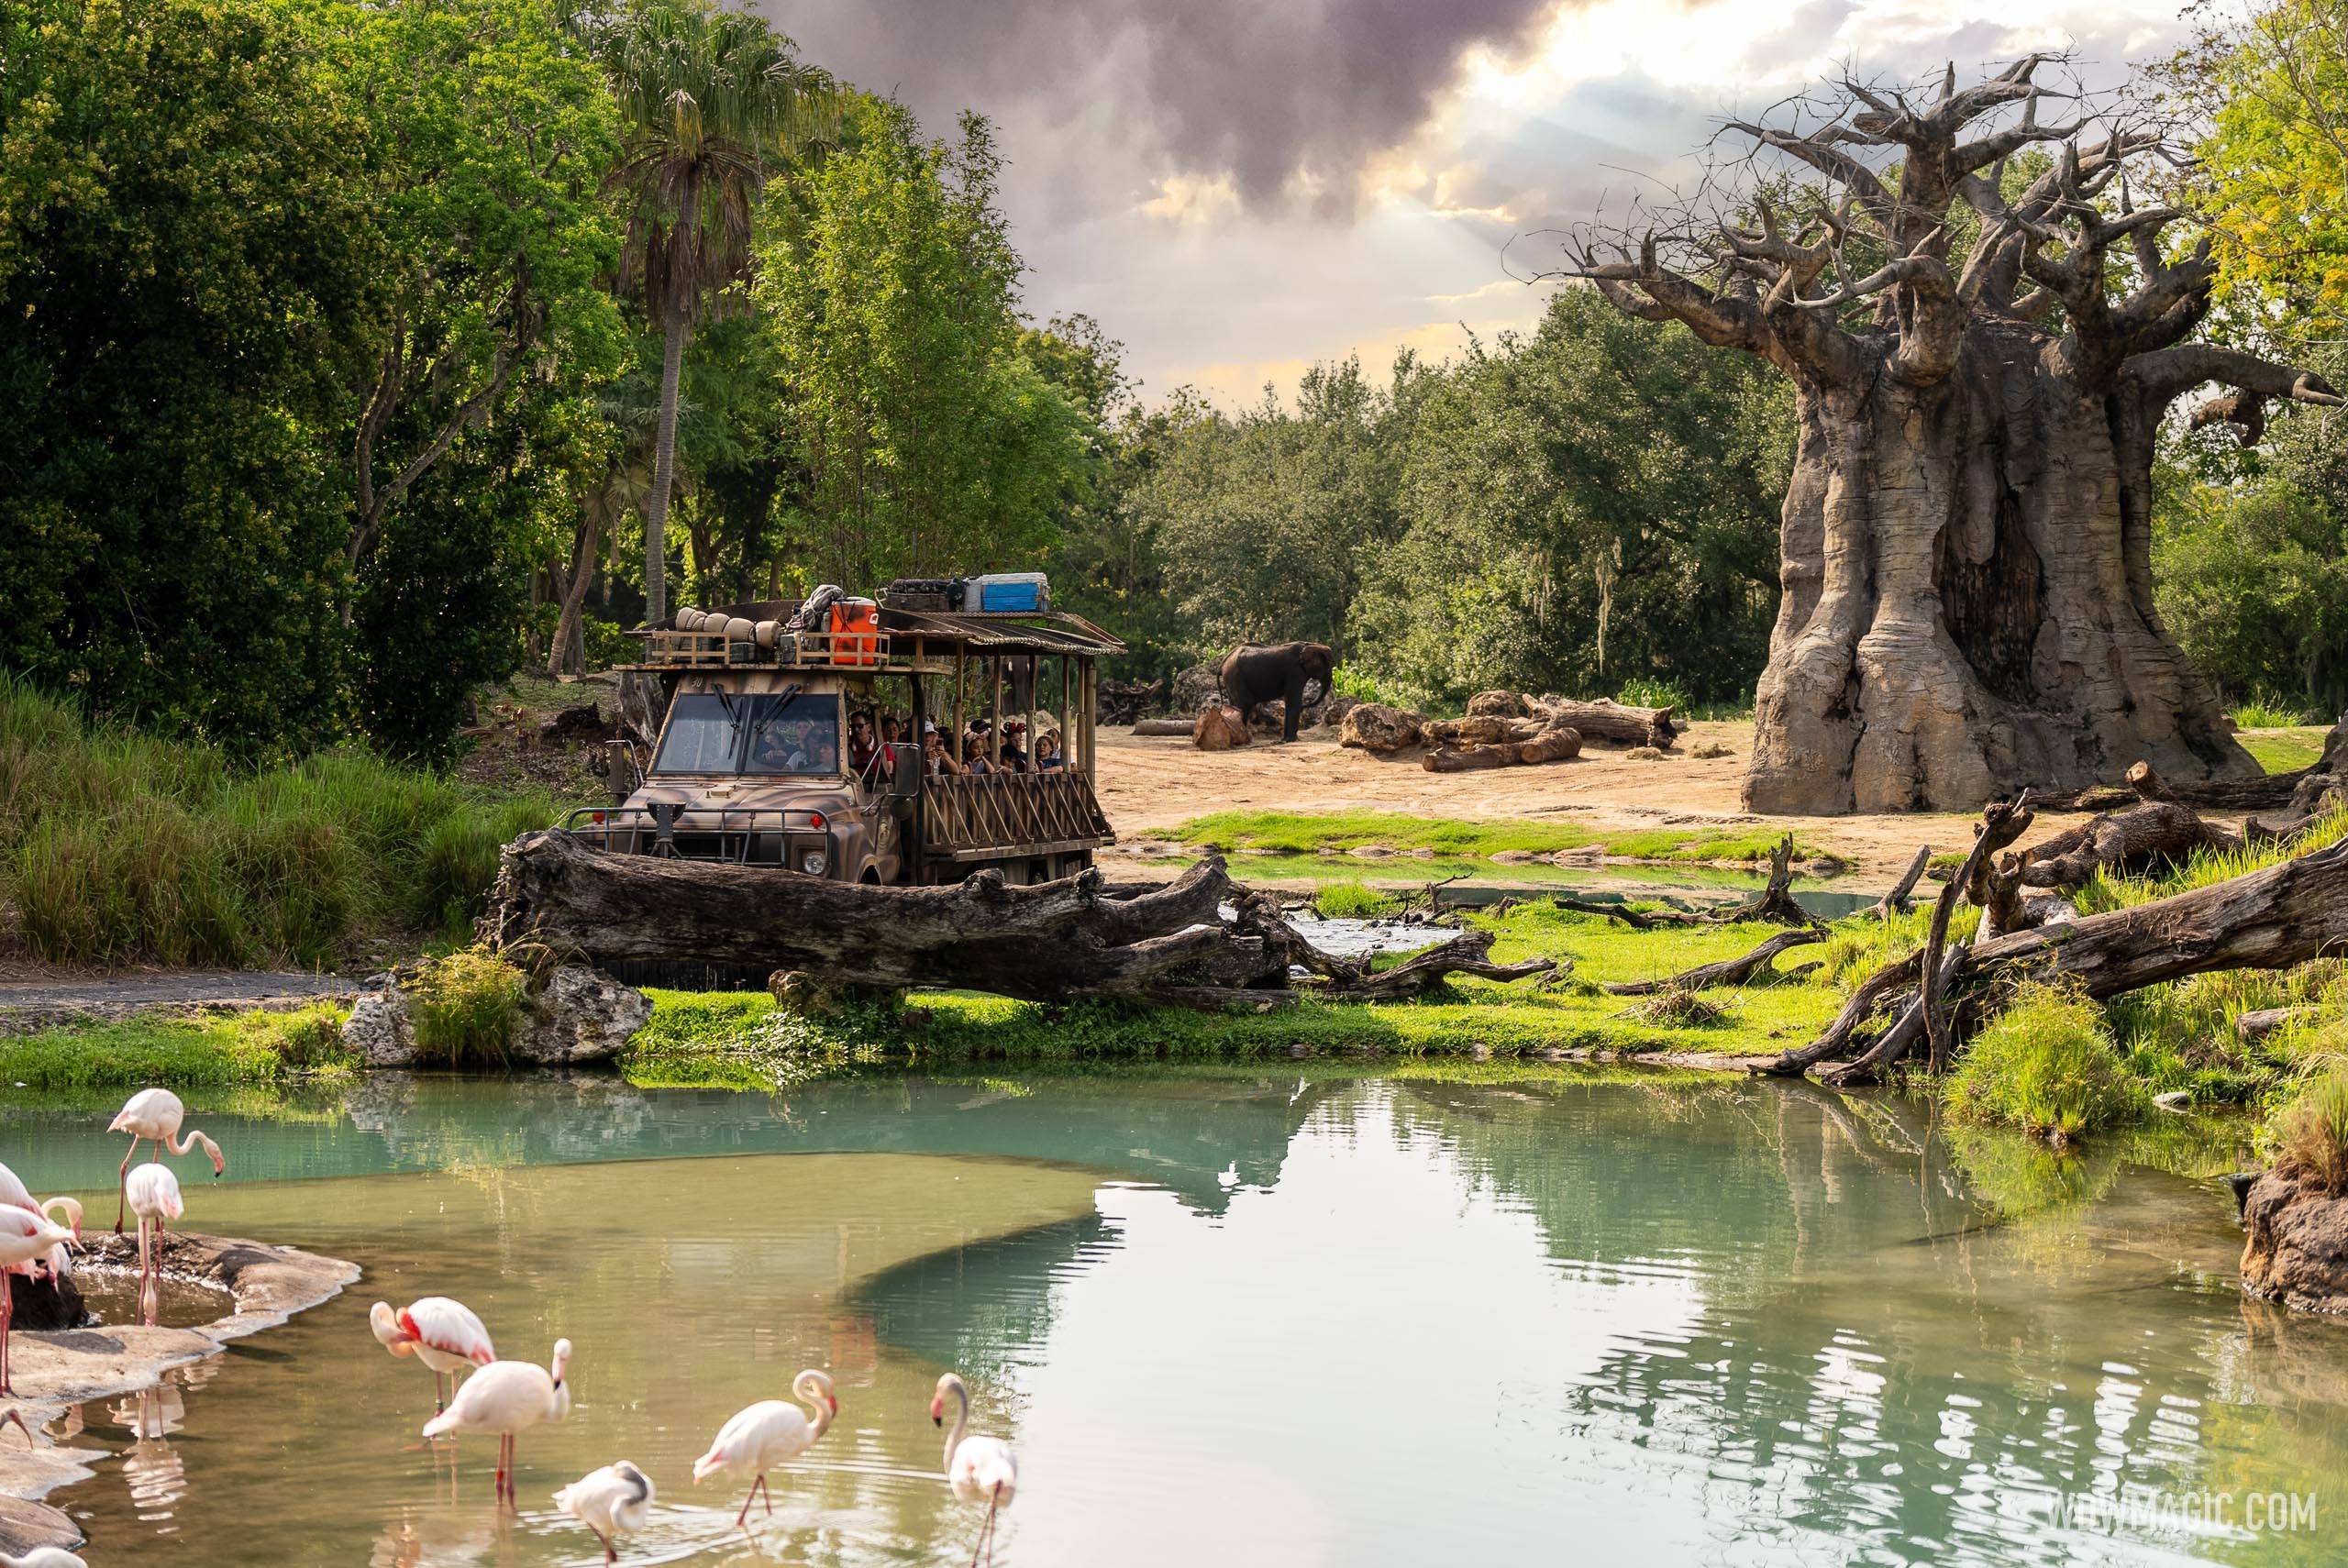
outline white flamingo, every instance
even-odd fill
[[[376,1302],[370,1310],[370,1324],[375,1337],[395,1356],[414,1356],[436,1373],[436,1414],[447,1409],[447,1379],[454,1374],[495,1362],[496,1354],[491,1338],[479,1317],[460,1303],[447,1297],[427,1296],[395,1312],[387,1303]]]
[[[516,1434],[542,1421],[565,1419],[572,1405],[566,1375],[572,1347],[567,1338],[554,1343],[550,1369],[527,1363],[500,1360],[481,1368],[462,1384],[447,1409],[423,1427],[422,1434],[428,1438],[464,1431],[494,1432],[501,1437],[496,1488],[502,1501],[515,1501],[512,1472]]]
[[[0,1207],[0,1395],[13,1394],[8,1373],[9,1324],[13,1310],[13,1288],[6,1275],[11,1274],[32,1275],[34,1263],[73,1240],[72,1231],[53,1224],[40,1213],[11,1206]],[[17,1419],[22,1430],[24,1424],[12,1409],[5,1419]]]
[[[138,1303],[145,1326],[157,1326],[160,1308],[160,1251],[167,1221],[179,1220],[183,1212],[183,1201],[178,1180],[169,1166],[152,1162],[129,1174],[123,1184],[127,1204],[138,1219],[140,1275]]]
[[[125,1181],[141,1142],[151,1141],[158,1145],[153,1159],[159,1162],[164,1150],[182,1156],[199,1144],[212,1160],[216,1178],[225,1173],[225,1161],[217,1144],[202,1132],[191,1130],[183,1136],[180,1132],[185,1112],[182,1100],[175,1094],[161,1088],[146,1088],[129,1097],[108,1127],[109,1132],[128,1132],[132,1140],[119,1176]],[[118,1184],[118,1210],[115,1234],[121,1234],[124,1229],[123,1189]]]
[[[69,1228],[76,1243],[80,1242],[83,1207],[74,1198],[63,1196],[38,1201],[24,1182],[6,1164],[0,1164],[0,1204],[38,1213]],[[66,1248],[61,1245],[52,1250],[46,1263],[53,1277],[61,1276],[68,1271],[70,1255]],[[66,1218],[59,1221],[51,1210],[61,1210]]]
[[[84,1560],[72,1551],[53,1547],[41,1546],[22,1556],[14,1556],[0,1551],[0,1568],[89,1568]]]
[[[945,1475],[957,1501],[971,1504],[986,1502],[989,1510],[971,1560],[975,1568],[982,1548],[991,1561],[991,1546],[998,1511],[1011,1505],[1016,1491],[1017,1469],[1014,1452],[1005,1441],[989,1435],[965,1436],[970,1405],[967,1386],[958,1374],[948,1372],[940,1377],[929,1409],[934,1422],[942,1427],[944,1404],[950,1395],[958,1403],[957,1418],[945,1444]]]
[[[633,1463],[623,1460],[598,1469],[552,1494],[558,1507],[586,1524],[603,1544],[607,1563],[616,1562],[615,1537],[638,1532],[646,1526],[655,1490],[648,1477]]]
[[[752,1479],[737,1519],[737,1527],[745,1522],[751,1499],[764,1493],[769,1515],[773,1512],[766,1472],[801,1455],[825,1433],[839,1409],[832,1378],[819,1370],[803,1369],[793,1381],[792,1393],[807,1403],[808,1410],[782,1400],[763,1400],[744,1408],[721,1427],[707,1452],[694,1463],[694,1484],[720,1471]]]

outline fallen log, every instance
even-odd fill
[[[2022,881],[2031,887],[2080,888],[2102,869],[2129,875],[2180,864],[2199,849],[2241,849],[2243,838],[2203,820],[2189,808],[2171,801],[2145,801],[2130,809],[2100,815],[2032,847],[2035,858],[2022,872]]]
[[[1504,743],[1425,750],[1422,755],[1422,768],[1429,772],[1452,773],[1493,769],[1517,765],[1517,747]]]
[[[1148,718],[1134,723],[1131,732],[1135,736],[1191,738],[1195,726],[1196,720],[1164,718]]]
[[[1530,702],[1534,716],[1548,722],[1561,723],[1576,730],[1584,741],[1600,740],[1630,746],[1649,745],[1668,749],[1679,734],[1669,706],[1646,708],[1621,705],[1608,699],[1583,701],[1545,696]]]
[[[1779,932],[1741,957],[1700,966],[1663,979],[1604,983],[1602,989],[1616,995],[1649,995],[1669,990],[1696,990],[1716,986],[1744,985],[1761,972],[1767,971],[1778,955],[1790,948],[1825,941],[1826,932],[1812,926]]]
[[[1950,976],[1950,966],[1943,963],[1946,937],[1960,891],[1986,909],[1989,901],[1988,880],[1992,856],[2020,837],[2034,820],[2026,789],[2010,804],[1993,801],[1985,809],[1983,823],[1976,827],[1976,841],[1955,875],[1943,887],[1936,900],[1921,964],[1919,1005],[1922,1028],[1929,1043],[1933,1070],[1941,1070],[1954,1049],[1946,1023],[1940,1011],[1941,992]]]
[[[1645,911],[1634,910],[1622,903],[1606,903],[1578,899],[1567,895],[1553,895],[1550,901],[1563,911],[1613,919],[1635,930],[1719,923],[1714,918],[1700,912],[1674,910]]]
[[[1209,856],[1160,889],[1113,891],[1097,869],[1036,887],[1014,887],[990,868],[950,887],[888,888],[839,883],[779,868],[598,853],[559,830],[526,834],[506,846],[482,931],[490,944],[526,959],[544,957],[604,966],[631,962],[693,962],[810,973],[830,987],[969,988],[1039,1002],[1096,998],[1191,1003],[1192,993],[1287,988],[1291,964],[1303,966],[1320,979],[1309,993],[1344,999],[1379,999],[1416,992],[1455,972],[1507,981],[1550,972],[1547,960],[1497,966],[1489,962],[1490,933],[1469,932],[1388,971],[1319,953],[1279,916],[1278,907],[1232,880],[1221,857]]]

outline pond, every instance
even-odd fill
[[[1952,1141],[1908,1103],[1742,1081],[1222,1069],[993,1079],[861,1078],[770,1098],[630,1088],[611,1080],[366,1079],[345,1107],[289,1118],[194,1117],[229,1150],[229,1180],[187,1179],[191,1227],[301,1244],[361,1263],[361,1286],[145,1396],[83,1406],[66,1424],[116,1457],[52,1498],[84,1523],[97,1564],[592,1564],[600,1553],[548,1500],[556,1485],[618,1456],[651,1473],[660,1503],[627,1562],[861,1564],[967,1562],[980,1519],[946,1496],[926,1398],[945,1367],[969,1377],[980,1426],[1019,1445],[1022,1489],[1000,1532],[999,1562],[1024,1565],[1574,1562],[1621,1564],[2336,1563],[2348,1536],[2348,1328],[2246,1304],[2232,1284],[2239,1238],[2223,1188],[2121,1163],[2037,1169],[2026,1153]],[[573,1417],[521,1438],[519,1518],[492,1509],[492,1440],[426,1445],[432,1378],[370,1339],[366,1305],[438,1292],[469,1301],[515,1358],[573,1339]],[[738,1490],[690,1485],[691,1462],[734,1408],[786,1389],[803,1364],[838,1379],[841,1425],[774,1485],[777,1511],[733,1529]],[[120,1155],[97,1113],[0,1111],[0,1152],[41,1185],[106,1190]]]

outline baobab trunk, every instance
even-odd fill
[[[2257,774],[2207,687],[2164,627],[2153,601],[2148,512],[2150,439],[2137,440],[2133,385],[2082,386],[2063,367],[2056,335],[2026,322],[1982,321],[1966,332],[1955,374],[1925,386],[1902,383],[1881,339],[1855,383],[1800,386],[1798,465],[1783,512],[1780,611],[1755,701],[1756,737],[1743,792],[1748,809],[1779,812],[1966,809],[2024,787],[2068,790],[2111,778],[2140,758],[2178,779],[2235,778]]]
[[[1781,610],[1756,695],[1756,736],[1743,794],[1749,808],[1779,812],[1968,809],[2023,788],[2062,791],[2111,779],[2140,759],[2178,784],[2253,777],[2257,770],[2159,618],[2152,594],[2149,491],[2154,436],[2170,403],[2201,384],[2234,389],[2200,410],[2256,437],[2267,399],[2340,403],[2323,381],[2246,353],[2188,342],[2209,310],[2215,268],[2206,238],[2187,253],[2164,248],[2159,232],[2187,214],[2131,204],[2129,167],[2173,159],[2163,134],[2134,116],[2087,141],[2090,121],[2042,125],[2034,56],[1960,93],[1954,75],[1906,91],[1842,81],[1839,94],[1799,99],[1790,128],[1732,120],[1726,128],[1819,177],[1811,188],[1752,187],[1690,203],[1678,230],[1580,242],[1572,270],[1625,312],[1769,360],[1794,381],[1800,425],[1795,472],[1782,513]],[[2004,178],[2013,154],[2044,144],[2052,163],[2014,194]]]

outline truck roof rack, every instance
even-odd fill
[[[883,673],[941,670],[957,656],[1031,654],[1095,659],[1126,651],[1126,644],[1086,618],[1068,612],[995,613],[902,610],[881,607],[879,637],[868,630],[799,634],[785,662],[777,650],[717,632],[677,630],[672,624],[630,629],[625,635],[637,640],[642,651],[632,669],[666,671],[747,667],[799,668]],[[798,602],[770,601],[722,607],[711,613],[753,624],[787,621],[799,608]]]

